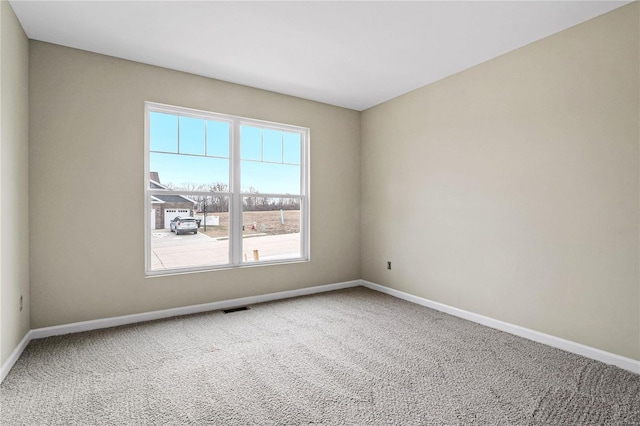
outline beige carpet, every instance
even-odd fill
[[[1,425],[8,425],[429,425],[640,425],[640,376],[362,288],[358,288],[252,306],[251,310],[227,314],[217,312],[32,341],[0,387]]]

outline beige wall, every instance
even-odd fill
[[[0,120],[0,254],[0,366],[4,363],[30,328],[29,281],[28,175],[28,41],[9,3],[5,1],[0,1],[0,91],[1,95]],[[20,294],[24,297],[23,301],[24,309],[20,312]]]
[[[350,280],[359,278],[359,209],[359,112],[187,74],[31,40],[30,51],[30,145],[31,257],[32,328],[256,295]],[[311,131],[311,262],[144,279],[143,122],[143,101],[151,101],[308,127]]]
[[[432,300],[635,359],[640,359],[639,203],[639,45],[638,3],[635,3],[365,111],[362,116],[362,201],[361,240],[362,278]],[[387,272],[385,260],[393,261],[393,269]]]

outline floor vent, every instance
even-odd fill
[[[222,310],[224,314],[236,312],[241,311],[245,311],[250,309],[249,307],[243,306],[245,307],[240,307],[228,309]]]

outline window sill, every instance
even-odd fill
[[[150,271],[146,271],[145,278],[151,278],[172,276],[210,272],[235,270],[268,266],[297,264],[310,262],[310,259],[306,258],[296,258],[292,259],[286,259],[275,261],[268,261],[250,262],[237,265],[228,264],[217,266],[209,266],[193,268],[185,268],[165,270]]]

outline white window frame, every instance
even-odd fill
[[[144,218],[145,240],[145,276],[149,277],[237,268],[253,267],[267,265],[306,262],[310,261],[310,240],[309,151],[310,129],[303,127],[199,110],[146,101],[144,107],[144,196],[145,213]],[[300,194],[268,193],[260,193],[259,197],[272,198],[294,198],[300,200],[300,257],[275,260],[263,260],[251,262],[243,262],[242,250],[243,246],[242,228],[243,220],[242,199],[246,196],[256,196],[256,193],[241,192],[241,157],[240,128],[244,125],[296,133],[301,135],[300,186]],[[149,118],[151,111],[195,118],[230,122],[230,138],[229,161],[230,171],[228,192],[194,191],[174,191],[151,189],[149,184],[150,174],[150,161]],[[229,197],[229,216],[230,220],[229,239],[229,264],[209,265],[199,267],[179,268],[164,270],[151,270],[151,235],[149,211],[152,207],[151,198],[156,192],[168,195],[188,195],[225,196]]]

